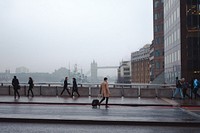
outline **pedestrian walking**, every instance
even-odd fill
[[[186,96],[189,98],[191,97],[187,94],[187,90],[189,86],[189,83],[184,80],[186,79],[182,78],[181,80],[182,84],[182,88],[183,96],[184,99]]]
[[[34,96],[33,91],[32,90],[34,86],[33,80],[32,77],[29,77],[28,85],[29,83],[28,95],[26,96],[30,97],[29,96],[30,91],[33,98]]]
[[[79,98],[80,96],[80,95],[78,91],[78,86],[77,85],[76,78],[73,78],[73,83],[72,92],[72,96],[73,98],[75,91],[77,94]]]
[[[14,91],[14,97],[16,100],[16,96],[17,94],[19,99],[20,97],[20,93],[19,95],[18,89],[20,89],[19,81],[15,75],[13,79],[12,78],[12,83]]]
[[[192,100],[193,96],[194,84],[194,78],[192,78],[190,82],[190,97]]]
[[[193,84],[194,88],[193,91],[195,100],[197,97],[197,96],[200,97],[200,95],[197,93],[200,86],[200,82],[196,79],[194,79],[194,83]]]
[[[110,92],[108,84],[108,83],[107,79],[108,81],[107,77],[105,77],[103,82],[101,84],[100,90],[100,94],[102,94],[102,98],[100,102],[99,101],[99,106],[100,106],[102,102],[106,99],[106,102],[105,107],[108,108],[109,106],[108,105],[108,101],[110,96]]]
[[[180,94],[182,99],[183,99],[182,86],[181,80],[178,79],[178,77],[176,77],[176,88],[172,98],[176,98],[175,97],[179,92]]]
[[[68,77],[65,77],[63,89],[60,95],[62,95],[65,90],[68,92],[69,96],[71,96],[71,93],[69,92],[68,83]]]

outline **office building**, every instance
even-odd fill
[[[122,61],[120,64],[120,65],[118,69],[118,77],[117,82],[120,83],[131,83],[131,62],[129,61]]]
[[[165,72],[165,82],[168,83],[175,83],[175,77],[183,78],[181,77],[183,77],[188,81],[195,77],[200,78],[200,0],[164,0],[164,50],[165,66],[164,70]]]

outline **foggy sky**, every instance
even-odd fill
[[[131,52],[137,51],[146,44],[151,42],[153,38],[153,31],[152,0],[0,0],[0,72],[3,72],[8,69],[15,73],[15,68],[23,66],[29,68],[30,72],[52,72],[56,69],[63,67],[72,68],[74,64],[77,64],[79,69],[83,68],[83,72],[89,71],[91,62],[94,60],[98,63],[98,66],[116,66],[123,60],[130,60]]]

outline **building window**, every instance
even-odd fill
[[[159,5],[159,1],[156,1],[154,5],[154,6],[156,9]]]
[[[178,6],[177,11],[177,18],[181,17],[180,16],[180,8]]]
[[[160,51],[158,50],[155,51],[155,55],[156,57],[160,56]]]
[[[178,61],[180,61],[180,50],[178,50]]]
[[[157,20],[158,19],[158,15],[159,14],[155,13],[154,18],[154,20]]]
[[[156,62],[156,68],[159,69],[160,69],[160,63],[158,62]]]

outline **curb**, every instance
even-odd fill
[[[23,118],[0,118],[0,122],[4,122],[23,123],[39,123],[48,124],[52,123],[61,124],[77,124],[94,125],[128,125],[133,126],[137,125],[152,126],[173,126],[186,127],[184,126],[191,127],[199,127],[200,123],[200,121],[194,122],[189,121],[179,122],[175,122],[157,121],[121,121],[103,120],[76,120],[58,119],[41,119],[35,118],[37,119]]]
[[[0,104],[34,104],[41,105],[39,104],[44,105],[91,105],[91,103],[59,103],[45,102],[0,102]],[[108,105],[113,106],[128,106],[132,107],[143,106],[164,106],[173,107],[173,105],[167,104],[117,104],[111,103]],[[106,104],[100,104],[103,106]]]

